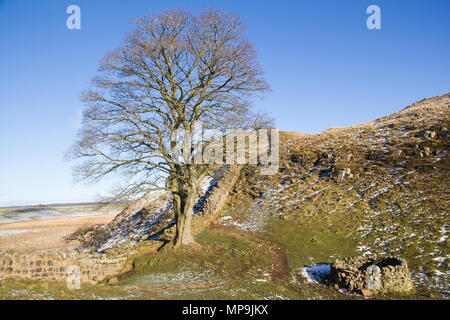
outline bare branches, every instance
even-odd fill
[[[267,117],[251,113],[248,99],[252,94],[269,90],[268,85],[264,79],[262,69],[256,61],[256,52],[252,44],[244,37],[245,29],[239,17],[233,14],[211,9],[196,17],[185,11],[166,11],[158,15],[151,14],[135,20],[136,28],[126,39],[125,45],[108,54],[100,63],[99,74],[92,82],[92,88],[84,93],[82,98],[86,106],[83,119],[83,127],[69,154],[69,159],[79,159],[79,164],[75,170],[75,175],[82,180],[96,181],[112,173],[123,173],[130,181],[129,190],[119,192],[124,195],[163,189],[178,193],[186,184],[190,187],[208,172],[209,166],[203,165],[196,168],[182,167],[171,159],[171,134],[181,128],[191,132],[198,122],[202,122],[204,126],[219,129],[229,127],[255,127],[267,125],[270,121]]]

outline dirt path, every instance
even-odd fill
[[[234,236],[247,241],[257,244],[263,243],[267,249],[271,251],[273,261],[272,262],[272,266],[270,278],[272,280],[284,280],[289,279],[290,273],[287,256],[286,255],[278,244],[274,240],[269,238],[258,232],[254,232],[243,230],[235,226],[229,225],[224,225],[215,223],[211,223],[208,229],[225,234]]]
[[[64,241],[64,237],[73,232],[83,225],[94,224],[108,224],[117,214],[104,214],[106,215],[87,216],[47,220],[30,221],[0,224],[0,249],[35,250],[45,250],[54,249],[70,251],[76,247],[78,243],[73,243],[69,244]]]
[[[208,229],[215,232],[239,238],[257,245],[263,245],[272,253],[272,266],[270,273],[269,280],[285,280],[289,279],[290,275],[287,256],[280,247],[272,240],[260,233],[243,230],[235,226],[225,225],[212,222],[209,226]],[[169,286],[162,288],[155,287],[151,290],[160,291],[177,291],[187,289],[203,289],[226,284],[229,281],[225,279],[219,279],[215,281],[209,281],[173,286]],[[117,276],[117,279],[120,281],[134,274],[135,273],[134,266],[136,259],[146,256],[153,256],[158,254],[157,249],[153,249],[138,257],[136,257],[131,269],[123,274]],[[124,287],[127,289],[142,290],[142,288],[136,287]]]

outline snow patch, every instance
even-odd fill
[[[309,282],[318,283],[322,283],[327,275],[329,275],[331,271],[331,264],[324,263],[320,263],[313,266],[305,267],[301,269],[301,273],[308,281]]]

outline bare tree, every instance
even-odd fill
[[[184,11],[166,11],[161,14],[151,14],[135,20],[136,28],[126,39],[125,45],[108,54],[100,63],[98,76],[94,78],[92,88],[84,93],[82,98],[86,106],[83,115],[83,123],[77,139],[69,153],[69,158],[80,160],[73,173],[82,180],[97,181],[112,173],[122,173],[128,177],[128,186],[118,194],[128,197],[145,194],[157,190],[169,190],[173,197],[173,207],[176,219],[176,235],[173,246],[193,244],[190,228],[197,185],[213,168],[213,164],[191,164],[188,160],[181,164],[173,158],[171,152],[175,143],[171,137],[179,128],[191,133],[198,123],[211,128],[221,128],[233,126],[252,126],[262,120],[250,111],[249,99],[252,95],[269,89],[260,66],[256,61],[256,53],[253,46],[245,37],[245,29],[239,17],[233,14],[210,9],[197,16]]]

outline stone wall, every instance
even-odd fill
[[[206,198],[200,210],[200,215],[194,215],[194,220],[199,218],[203,215],[212,216],[219,212],[222,209],[226,202],[229,194],[233,188],[238,179],[240,175],[241,170],[241,166],[236,165],[232,165],[224,171],[223,176],[218,181],[210,195]]]
[[[377,293],[409,293],[414,291],[414,286],[411,279],[409,269],[406,260],[395,257],[381,257],[377,258],[361,257],[354,257],[336,261],[331,265],[331,269],[327,281],[328,283],[340,288],[344,288],[350,291],[363,293],[365,295],[369,295]]]
[[[81,253],[74,252],[70,253],[54,252],[35,252],[29,253],[10,250],[4,250],[0,249],[0,278],[27,279],[49,281],[65,281],[69,275],[71,266],[79,266],[81,283],[89,283],[94,284],[118,273],[123,269],[127,260],[127,257],[109,257],[105,255]]]

